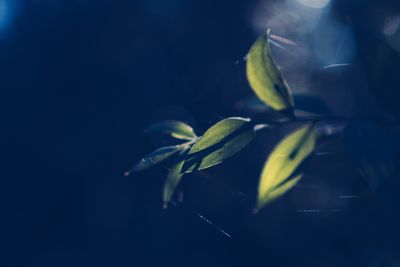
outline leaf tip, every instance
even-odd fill
[[[168,207],[168,202],[164,202],[162,208],[163,206],[163,208],[165,211]]]
[[[141,170],[140,166],[137,166],[140,164],[137,164],[129,170],[125,171],[123,175],[126,177],[129,176],[134,172],[139,171]]]
[[[269,128],[272,126],[268,124],[258,124],[256,125],[255,125],[253,129],[254,129],[255,133],[256,132],[263,129],[268,128]]]

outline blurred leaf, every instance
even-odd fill
[[[172,120],[167,120],[169,121],[165,121],[157,123],[149,127],[146,131],[146,132],[151,133],[161,133],[170,135],[175,138],[185,140],[193,140],[197,138],[197,136],[194,132],[193,128],[187,124],[183,122]]]
[[[151,167],[162,162],[163,161],[171,157],[176,153],[182,150],[186,147],[181,145],[175,145],[177,146],[172,146],[162,147],[149,154],[142,159],[136,164],[134,166],[131,170],[125,173],[126,177],[128,175],[133,171],[140,171]]]
[[[326,105],[319,97],[311,95],[305,94],[295,94],[294,96],[293,94],[296,110],[304,111],[310,113],[322,115],[331,115],[332,113],[331,111]]]
[[[289,190],[299,181],[302,176],[302,174],[297,173],[299,167],[310,154],[314,151],[317,135],[313,125],[309,124],[296,130],[287,136],[277,145],[269,156],[262,172],[259,184],[258,190],[257,211]]]
[[[344,131],[343,138],[343,142],[348,152],[357,166],[361,174],[366,180],[371,188],[371,189],[376,190],[383,179],[393,173],[395,167],[394,158],[394,151],[395,143],[391,136],[383,129],[377,125],[371,122],[352,122],[347,125]]]
[[[274,189],[273,189],[268,193],[268,197],[266,201],[266,204],[282,196],[287,192],[293,188],[299,181],[302,178],[303,174],[299,174],[299,175],[293,177],[287,180],[283,183],[278,186]]]
[[[165,182],[163,193],[163,196],[164,208],[166,208],[172,197],[175,191],[175,190],[183,176],[182,169],[183,166],[189,149],[182,150],[177,161],[170,169],[168,173],[167,178]]]
[[[205,169],[211,167],[220,163],[224,160],[232,156],[249,144],[255,136],[254,126],[251,124],[249,119],[232,117],[223,120],[210,127],[205,133],[193,146],[190,151],[183,170],[187,172],[195,171]]]
[[[247,60],[247,77],[250,85],[258,97],[270,107],[277,111],[292,110],[294,103],[290,91],[287,85],[284,81],[279,70],[276,65],[271,54],[270,46],[268,41],[269,33],[260,37],[253,45],[250,50]]]

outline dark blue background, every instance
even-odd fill
[[[276,204],[258,217],[251,215],[252,199],[243,200],[219,184],[196,176],[184,184],[188,201],[167,211],[162,210],[160,197],[163,175],[163,170],[153,170],[127,178],[121,174],[136,160],[155,147],[155,142],[141,133],[152,122],[163,119],[183,119],[202,130],[224,116],[239,115],[232,108],[238,99],[251,94],[244,76],[243,59],[256,35],[251,25],[251,16],[257,1],[243,0],[184,0],[164,1],[160,0],[126,1],[122,0],[82,1],[19,1],[14,2],[14,13],[0,34],[1,145],[2,215],[5,235],[4,266],[249,266],[262,264],[272,266],[382,266],[395,255],[399,233],[392,199],[355,203],[355,211],[309,217],[296,213],[287,199]],[[254,195],[259,169],[268,151],[262,151],[254,161],[248,158],[233,158],[230,167],[219,167],[209,173],[204,174],[205,178],[218,177],[219,181]],[[331,165],[321,165],[317,172],[331,167],[341,169],[338,173],[323,175],[330,185],[337,184],[334,175],[345,181],[356,173],[346,158],[331,158]],[[218,225],[233,235],[232,239],[225,236],[197,216],[193,211],[208,215]],[[271,147],[280,137],[270,132],[247,152],[254,151],[270,140]],[[348,5],[338,6],[339,18]],[[307,191],[301,199],[314,199]]]

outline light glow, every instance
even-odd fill
[[[299,3],[305,6],[312,8],[318,8],[318,9],[326,7],[330,2],[330,0],[295,0]]]

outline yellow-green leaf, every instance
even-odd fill
[[[264,200],[266,204],[280,197],[295,186],[303,176],[304,175],[300,174],[288,180],[280,185],[274,189],[271,190]]]
[[[183,169],[184,172],[190,172],[205,169],[216,165],[220,163],[224,160],[232,156],[249,144],[255,136],[254,126],[251,124],[249,119],[233,117],[222,120],[211,127],[210,127],[200,139],[194,144],[189,153]]]
[[[294,105],[290,90],[283,79],[279,70],[276,65],[272,56],[270,46],[268,41],[269,33],[262,36],[255,42],[251,48],[247,58],[247,77],[250,85],[258,97],[270,107],[278,111],[291,110]]]
[[[143,158],[136,164],[135,164],[131,170],[126,172],[125,175],[129,175],[132,171],[139,171],[144,170],[162,162],[167,159],[171,157],[176,153],[181,150],[185,147],[181,145],[177,145],[175,146],[170,146],[162,147],[154,151]]]
[[[163,121],[155,124],[149,127],[146,132],[153,133],[161,133],[170,135],[175,138],[185,140],[193,140],[197,138],[197,136],[194,131],[192,127],[185,123],[180,121],[170,120],[166,120],[168,121]]]
[[[310,154],[314,151],[317,135],[313,125],[309,124],[296,130],[287,136],[277,145],[269,156],[262,172],[258,188],[257,211],[292,188],[301,178],[302,174],[297,172],[299,167]]]
[[[176,188],[181,180],[184,174],[183,172],[182,174],[182,168],[184,164],[185,160],[186,155],[187,157],[188,148],[180,153],[180,156],[178,160],[170,169],[168,173],[167,178],[164,185],[163,196],[164,207],[166,208],[172,197],[174,193]]]

